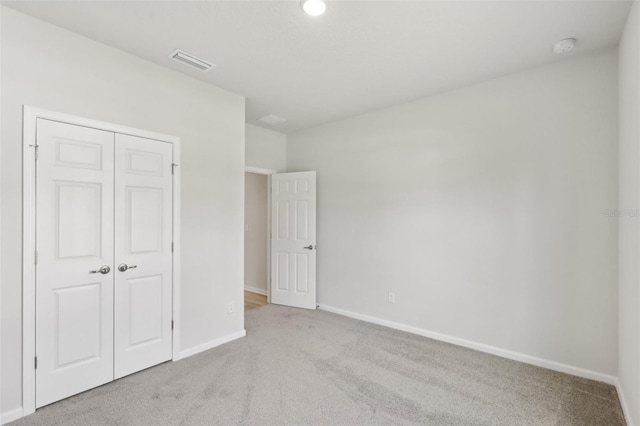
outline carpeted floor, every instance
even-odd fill
[[[177,362],[169,362],[40,409],[34,414],[18,421],[13,425],[74,425],[121,424],[144,425],[278,424],[297,425],[379,425],[386,424],[471,425],[623,425],[624,421],[614,387],[478,352],[320,311],[309,311],[269,305],[246,312],[247,337]]]

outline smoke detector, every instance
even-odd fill
[[[287,121],[286,119],[272,114],[271,114],[264,116],[257,119],[259,122],[273,126],[275,126],[283,123]]]
[[[180,49],[175,49],[169,56],[169,58],[182,63],[203,72],[207,72],[213,68],[215,68],[215,64],[206,61]]]
[[[568,39],[564,39],[557,42],[553,45],[553,52],[557,54],[560,54],[568,52],[574,48],[576,43],[576,39],[572,38],[566,38]]]

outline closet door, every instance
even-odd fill
[[[115,147],[115,243],[115,379],[171,359],[172,351],[172,144],[126,135],[116,134]]]
[[[36,407],[40,407],[113,380],[113,213],[114,133],[40,119],[37,123],[38,158],[37,163],[37,185],[36,246],[37,252],[36,281]]]

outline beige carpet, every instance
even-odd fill
[[[247,337],[180,361],[163,364],[41,409],[14,425],[114,425],[121,424],[144,425],[266,424],[309,425],[385,425],[389,424],[436,425],[623,425],[624,421],[614,387],[478,352],[320,311],[309,311],[269,305],[246,312]]]

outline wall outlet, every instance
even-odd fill
[[[395,298],[395,293],[393,292],[389,292],[388,295],[388,303],[395,303],[396,299]]]
[[[245,232],[248,232],[249,230],[249,225],[247,224],[245,224]]]
[[[229,302],[228,305],[228,313],[233,313],[235,311],[234,302]]]

